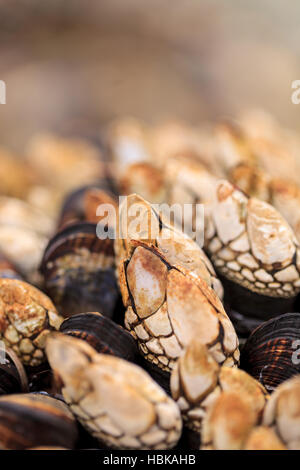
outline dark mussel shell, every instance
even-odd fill
[[[113,239],[99,239],[96,233],[97,225],[93,223],[79,222],[68,226],[58,232],[50,241],[45,251],[41,265],[41,271],[44,278],[45,288],[61,313],[66,317],[84,311],[100,311],[106,316],[112,316],[118,296],[118,289],[115,276]]]
[[[258,294],[232,281],[220,276],[224,289],[224,303],[226,311],[231,320],[240,339],[245,340],[255,328],[267,321],[280,315],[295,311],[295,305],[296,297],[286,298],[271,297]]]
[[[14,351],[6,347],[0,343],[0,395],[4,395],[14,393],[26,392],[28,389],[28,382],[26,373],[22,363]]]
[[[162,369],[142,357],[139,360],[139,364],[148,372],[153,379],[155,381],[160,385],[169,396],[171,396],[170,383],[170,379],[171,375],[169,371],[162,370]]]
[[[67,196],[64,202],[61,212],[58,225],[61,228],[69,224],[82,221],[91,222],[97,222],[96,209],[97,205],[104,203],[108,203],[116,204],[115,196],[107,179],[103,179],[97,184],[84,186],[74,191]]]
[[[36,393],[48,393],[54,396],[60,393],[60,388],[57,388],[53,372],[48,363],[48,361],[32,369],[27,367],[28,383],[29,392]]]
[[[135,341],[131,334],[115,323],[110,319],[98,313],[81,313],[73,316],[65,320],[59,330],[65,334],[79,338],[88,342],[97,352],[101,353],[114,355],[132,362],[134,362],[138,356],[137,346]]]
[[[74,448],[78,435],[77,424],[72,414],[66,404],[61,401],[47,395],[37,394],[17,394],[0,397],[0,449],[24,449],[39,446],[57,446],[61,447]]]
[[[295,375],[300,373],[300,313],[287,313],[265,322],[255,329],[247,340],[241,353],[241,367],[262,383],[269,392],[273,390],[282,382]]]

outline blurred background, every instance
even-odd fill
[[[241,2],[230,0],[94,0],[50,1],[28,0],[0,0],[0,78],[7,83],[7,104],[0,106],[0,142],[20,151],[31,133],[41,130],[69,132],[97,129],[104,123],[119,115],[130,114],[151,122],[170,117],[182,118],[194,123],[236,113],[248,107],[259,107],[271,112],[283,123],[298,130],[300,126],[300,107],[291,103],[291,81],[300,78],[300,54],[299,27],[300,3],[296,0],[249,0]]]

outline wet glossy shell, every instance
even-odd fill
[[[86,343],[78,339],[56,334],[47,341],[47,354],[50,365],[63,382],[62,394],[72,411],[86,429],[95,437],[110,447],[125,449],[167,449],[175,446],[180,436],[182,424],[178,407],[150,377],[144,370],[137,366],[114,356],[99,354]]]
[[[237,363],[239,359],[238,340],[233,327],[223,308],[222,304],[215,293],[206,282],[178,265],[170,265],[158,249],[136,241],[134,251],[129,259],[120,268],[120,283],[124,304],[127,308],[125,316],[125,325],[138,342],[140,351],[147,360],[165,371],[170,371],[181,354],[184,347],[188,345],[193,337],[206,344],[218,362],[230,365]]]
[[[206,346],[194,339],[187,347],[184,352],[175,365],[171,375],[171,388],[172,396],[180,408],[184,421],[188,427],[195,431],[200,432],[203,420],[208,412],[222,392],[231,391],[235,391],[252,403],[253,408],[258,415],[261,414],[266,402],[266,391],[262,385],[245,372],[237,368],[221,367],[208,351]]]
[[[57,233],[50,241],[45,251],[41,266],[41,271],[43,275],[46,289],[60,312],[65,316],[86,311],[99,311],[108,316],[112,315],[118,293],[114,270],[114,260],[113,241],[108,238],[103,240],[98,238],[96,232],[96,224],[81,222],[68,226]]]
[[[18,450],[38,446],[61,446],[69,448],[73,448],[77,439],[77,427],[74,418],[68,408],[63,402],[46,395],[38,394],[18,394],[0,397],[0,449],[7,449]]]
[[[165,222],[165,217],[157,212],[155,207],[138,195],[133,194],[124,199],[120,207],[119,214],[119,224],[117,230],[117,237],[115,241],[116,264],[118,265],[128,259],[134,248],[133,241],[140,240],[145,243],[156,246],[163,254],[169,263],[180,266],[189,270],[196,276],[205,281],[210,286],[213,288],[221,299],[223,295],[223,289],[221,284],[215,273],[212,264],[197,243],[181,231]]]
[[[5,347],[4,343],[0,344],[0,395],[4,395],[13,393],[17,393],[26,392],[28,389],[28,382],[26,373],[24,368],[20,360],[14,351],[6,347]]]
[[[98,207],[102,204],[112,204],[117,212],[117,206],[115,197],[111,192],[111,188],[107,179],[103,179],[96,185],[90,185],[79,188],[69,194],[65,199],[60,216],[59,227],[62,228],[68,224],[83,221],[97,223],[102,219],[97,214]],[[112,216],[112,220],[109,221],[113,227],[115,224],[115,220]]]
[[[214,265],[219,272],[228,279],[240,285],[253,292],[271,297],[286,298],[294,297],[300,290],[299,258],[300,254],[298,242],[291,228],[278,212],[271,205],[253,198],[249,198],[226,181],[221,181],[217,188],[216,200],[211,209],[211,226],[207,235],[207,249]]]
[[[111,354],[129,361],[135,361],[137,354],[137,350],[136,343],[132,336],[124,329],[105,316],[97,313],[84,313],[75,315],[67,319],[61,324],[60,331],[65,334],[79,338],[88,342],[97,352],[105,354]]]
[[[298,350],[300,344],[299,340],[300,328],[300,313],[290,313],[279,316],[264,323],[253,331],[242,350],[241,361],[241,366],[249,373],[263,384],[269,392],[273,391],[280,383],[295,375],[300,373],[300,362]]]
[[[271,396],[264,411],[263,424],[266,426],[272,427],[276,433],[282,440],[288,449],[296,450],[300,450],[300,376],[296,376],[281,384]]]
[[[0,339],[4,341],[5,345],[13,350],[20,358],[24,365],[36,366],[42,363],[45,359],[44,351],[45,339],[50,330],[58,329],[63,319],[58,314],[52,302],[46,295],[34,287],[23,281],[12,279],[0,279]]]

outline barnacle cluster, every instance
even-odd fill
[[[150,126],[130,117],[111,122],[102,132],[105,142],[101,147],[87,140],[46,134],[33,136],[22,160],[5,149],[0,150],[0,352],[6,360],[0,362],[0,449],[79,449],[83,448],[144,449],[300,449],[300,373],[298,352],[300,327],[299,299],[300,285],[300,168],[296,155],[300,142],[296,136],[282,128],[265,114],[252,112],[239,116],[238,123],[220,122],[210,126],[193,126],[175,121]]]

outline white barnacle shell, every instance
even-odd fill
[[[222,243],[226,245],[230,242],[238,238],[245,230],[245,218],[248,199],[244,194],[239,191],[235,190],[233,186],[227,182],[217,185],[217,201],[213,208],[212,217],[214,221],[218,235]]]
[[[87,430],[96,438],[112,447],[122,449],[168,449],[175,446],[180,436],[182,426],[179,409],[173,400],[169,398],[160,386],[140,367],[114,356],[99,354],[84,341],[59,334],[48,337],[46,348],[50,365],[63,382],[62,393],[71,410]]]
[[[279,436],[275,433],[273,429],[265,426],[255,426],[252,430],[248,436],[243,448],[245,450],[287,450],[284,444],[281,440]]]
[[[178,360],[171,374],[171,391],[173,398],[180,407],[184,421],[188,427],[201,433],[203,421],[221,393],[229,391],[235,391],[243,396],[245,400],[248,400],[257,416],[261,414],[266,402],[266,392],[263,386],[253,378],[245,372],[239,369],[220,365],[214,357],[211,351],[195,337],[186,348],[181,356]]]
[[[201,435],[201,449],[218,450],[241,450],[246,439],[258,422],[258,418],[248,400],[242,395],[238,391],[234,390],[221,393],[205,417],[203,424],[203,429]]]
[[[217,188],[215,201],[210,208],[211,216],[211,222],[215,229],[211,236],[207,232],[207,248],[213,263],[221,274],[248,289],[257,293],[272,297],[294,297],[300,290],[300,279],[298,253],[298,242],[292,229],[286,221],[274,207],[267,203],[247,196],[227,181],[221,181]]]
[[[215,289],[221,299],[223,295],[223,289],[211,263],[200,246],[187,235],[167,222],[163,213],[159,213],[154,206],[137,194],[131,194],[124,199],[119,208],[119,220],[117,230],[117,237],[115,241],[115,249],[117,266],[122,270],[122,262],[128,259],[134,248],[134,243],[138,240],[150,246],[157,246],[169,264],[180,266],[194,273],[195,276],[205,280],[207,284]]]
[[[58,313],[54,305],[48,296],[38,289],[26,282],[16,279],[4,278],[0,280],[0,338],[6,346],[12,349],[24,364],[31,366],[37,366],[45,361],[44,346],[45,348],[45,339],[51,330],[58,330],[63,320],[63,319]]]
[[[265,202],[259,200],[255,198],[251,198],[248,203],[247,210],[247,228],[250,244],[254,257],[264,265],[271,266],[277,263],[285,266],[291,263],[296,250],[297,242],[294,234],[291,228],[285,220],[274,207]]]
[[[221,302],[211,287],[202,279],[179,265],[171,265],[158,248],[136,241],[133,245],[133,251],[130,257],[123,263],[123,267],[120,271],[120,283],[124,302],[127,307],[125,315],[125,325],[137,340],[140,351],[145,358],[162,369],[169,372],[184,349],[194,337],[207,344],[216,360],[222,363],[229,359],[234,365],[239,360],[238,341],[236,334],[231,322],[225,312]]]
[[[284,442],[288,449],[296,450],[300,450],[300,376],[296,376],[280,384],[271,395],[264,412],[263,423],[265,426],[272,427],[277,434]]]

